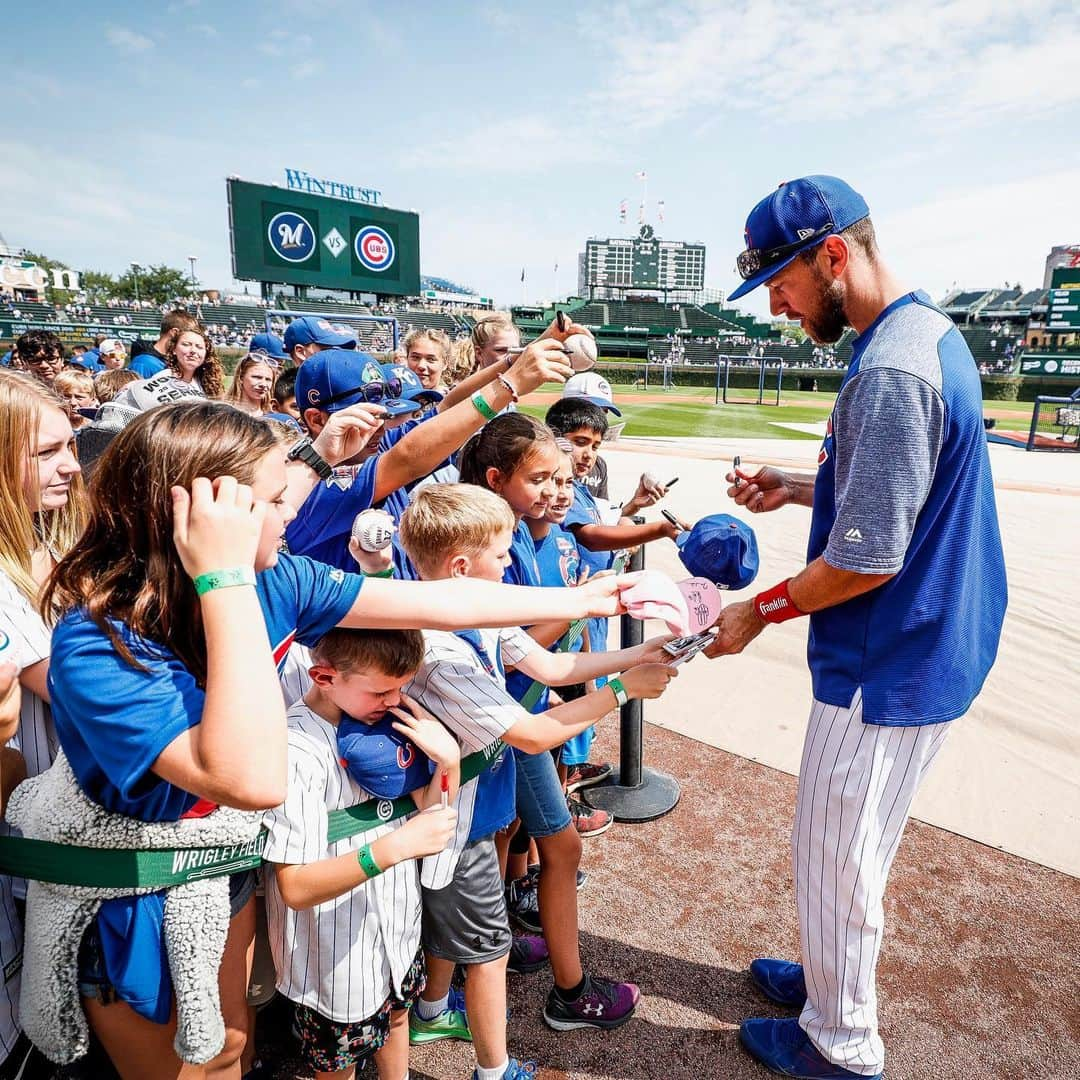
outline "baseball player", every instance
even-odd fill
[[[852,357],[820,450],[816,478],[772,470],[728,473],[729,496],[755,514],[793,503],[812,508],[807,565],[799,574],[723,611],[709,657],[739,652],[770,624],[809,615],[809,659],[814,697],[800,771],[792,851],[802,964],[762,958],[751,963],[751,978],[772,1001],[802,1009],[798,1019],[750,1019],[740,1027],[741,1042],[762,1064],[783,1075],[812,1078],[881,1077],[885,1051],[878,1033],[875,971],[883,933],[883,890],[916,791],[955,719],[967,712],[995,659],[1007,599],[1004,565],[982,419],[980,382],[972,356],[957,329],[923,292],[908,292],[889,272],[878,249],[865,200],[833,176],[810,176],[784,184],[751,210],[738,266],[744,281],[731,300],[765,283],[773,314],[798,319],[815,343],[834,343],[849,325],[856,330]]]

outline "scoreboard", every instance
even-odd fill
[[[328,197],[230,178],[227,182],[230,238],[234,278],[380,294],[415,296],[420,292],[419,255],[419,215],[340,198]]]
[[[645,224],[637,237],[586,241],[584,284],[589,287],[622,290],[637,289],[671,291],[690,291],[704,289],[705,245],[663,240],[656,237],[651,226]]]
[[[1047,302],[1046,330],[1068,333],[1080,332],[1080,268],[1068,267],[1057,267],[1052,270],[1051,288],[1048,292]]]

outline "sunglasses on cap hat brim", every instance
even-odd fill
[[[364,383],[333,395],[319,402],[317,407],[322,408],[338,403],[352,397],[358,397],[361,401],[372,404],[383,404],[393,399],[398,399],[402,392],[402,384],[400,379],[390,379]]]
[[[819,242],[834,232],[833,222],[827,222],[810,234],[794,242],[770,248],[757,249],[751,248],[740,253],[736,259],[738,272],[744,281],[782,262],[789,257]]]
[[[258,362],[266,365],[272,369],[276,370],[280,368],[282,364],[282,358],[274,356],[262,350],[254,350],[247,355],[246,359]]]

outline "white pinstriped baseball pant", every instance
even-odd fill
[[[806,735],[800,771],[792,850],[802,958],[808,998],[798,1022],[817,1048],[829,1061],[866,1076],[881,1072],[884,1066],[884,1047],[878,1033],[875,971],[884,930],[883,892],[917,788],[947,734],[950,723],[911,727],[887,727],[862,723],[862,691],[858,691],[849,709],[814,701]]]

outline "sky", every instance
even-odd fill
[[[132,262],[185,266],[194,254],[203,287],[232,288],[224,178],[283,184],[286,166],[381,191],[386,206],[420,211],[421,272],[451,278],[505,304],[546,300],[576,292],[577,255],[587,238],[631,235],[648,175],[646,217],[662,238],[706,244],[706,286],[728,292],[739,282],[734,263],[749,208],[782,181],[811,173],[839,174],[867,198],[885,259],[902,280],[939,298],[951,287],[1039,286],[1050,246],[1080,241],[1080,11],[1072,0],[819,1],[806,7],[779,0],[506,3],[389,5],[355,0],[265,0],[59,3],[10,5],[6,13],[5,107],[0,130],[0,234],[8,244],[39,250],[74,267],[121,272]],[[767,298],[760,289],[738,304],[752,314],[767,315]],[[617,221],[623,199],[631,207],[627,225]]]

